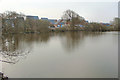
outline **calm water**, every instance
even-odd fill
[[[3,44],[4,45],[0,45],[1,50],[2,48],[3,53],[1,53],[2,59],[4,61],[2,64],[2,71],[10,78],[117,78],[118,76],[118,33],[116,32],[68,32],[64,32],[62,33],[54,33],[34,34],[27,34],[7,35],[3,37],[4,38],[0,40]]]

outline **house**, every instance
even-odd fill
[[[39,17],[37,16],[26,16],[26,19],[30,19],[39,20]]]
[[[50,28],[54,28],[52,27],[57,28],[59,28],[65,26],[70,26],[70,20],[68,23],[66,20],[60,19],[59,20],[55,19],[42,18],[40,19],[42,20],[46,20],[50,22],[51,26],[48,27]]]
[[[109,23],[101,23],[102,25],[107,26],[111,26],[111,24]]]
[[[50,24],[54,24],[53,25],[57,22],[57,19],[51,19],[45,18],[41,18],[41,20],[46,20],[50,22]]]
[[[49,21],[51,25],[48,27],[53,29],[54,27],[55,29],[55,24],[57,21],[57,19],[51,19],[45,18],[41,18],[41,20],[45,20]]]
[[[84,25],[78,24],[74,26],[80,27],[84,27]]]
[[[49,19],[47,20],[51,23],[49,24],[53,24],[54,25],[57,21],[57,19]]]
[[[63,27],[65,25],[65,21],[63,19],[59,19],[55,24],[56,29],[57,27],[60,28],[58,27]]]
[[[41,20],[48,20],[48,18],[41,18]]]
[[[66,26],[70,26],[71,22],[70,20],[66,20],[60,19],[55,23],[55,27],[61,27]],[[82,27],[80,28],[85,27],[83,24],[77,24],[74,26],[78,27]],[[84,22],[88,23],[90,22],[86,21]]]
[[[87,23],[89,23],[89,21],[87,20],[84,21]]]

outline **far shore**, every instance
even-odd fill
[[[79,30],[51,30],[47,32],[25,32],[13,33],[2,33],[3,35],[6,34],[36,34],[45,33],[58,32],[119,32],[119,30],[110,30],[98,31],[91,31]]]

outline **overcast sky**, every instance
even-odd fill
[[[61,18],[62,15],[65,10],[70,9],[74,11],[87,20],[91,22],[93,21],[96,22],[108,22],[112,20],[113,20],[113,18],[118,16],[118,1],[120,0],[0,0],[0,13],[1,13],[8,10],[8,11],[12,11],[21,12],[27,15],[33,15],[41,17],[39,18],[43,17],[47,17],[53,19],[57,19]]]

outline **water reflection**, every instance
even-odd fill
[[[32,50],[34,44],[36,43],[47,44],[50,40],[52,37],[56,37],[56,36],[60,38],[61,44],[66,51],[72,51],[77,48],[84,43],[85,40],[84,39],[89,36],[94,37],[100,36],[103,33],[97,32],[65,32],[59,33],[59,32],[57,33],[49,33],[33,34],[24,34],[4,35],[3,36],[0,41],[2,45],[0,45],[1,50],[0,53],[4,58],[5,59],[1,61],[3,62],[12,63],[16,63],[21,59],[21,55],[23,58],[23,56],[26,57],[30,51],[31,50]]]
[[[0,45],[1,43],[0,48],[0,54],[3,58],[5,60],[0,60],[1,61],[3,62],[15,64],[16,63],[22,58],[20,57],[26,57],[32,48],[32,43],[37,42],[43,43],[47,43],[49,39],[50,35],[45,33],[43,34],[16,34],[12,35],[14,34],[8,35],[3,35],[1,39],[0,40]]]
[[[9,35],[4,35],[3,37],[2,35],[0,42],[1,40],[0,45],[1,43],[0,48],[0,56],[2,56],[2,59],[0,61],[3,62],[13,64],[17,63],[22,57],[26,57],[29,52],[29,51],[21,49],[19,50],[18,48],[20,43],[19,42],[19,36]]]
[[[81,46],[79,45],[84,46],[81,44],[84,44],[85,38],[90,37],[97,37],[103,34],[104,33],[98,32],[67,32],[63,34],[64,38],[63,37],[61,41],[64,48],[66,50],[69,52],[73,51],[73,50],[78,48],[79,47]]]
[[[27,77],[36,78],[54,78],[52,77],[59,78],[64,78],[68,77],[71,78],[75,77],[80,78],[84,77],[85,78],[95,77],[100,78],[105,77],[105,78],[109,77],[112,78],[117,76],[117,56],[117,37],[116,33],[112,32],[103,32],[105,33],[97,32],[53,32],[49,33],[31,34],[21,34],[7,35],[3,35],[3,38],[0,40],[3,45],[0,45],[0,50],[5,53],[0,53],[4,57],[2,62],[5,62],[5,63],[3,63],[4,69],[4,73],[9,77],[14,78],[12,77],[21,78],[29,78]],[[10,62],[16,63],[18,64],[11,65],[12,63]],[[6,62],[7,60],[7,63],[11,63],[10,64],[6,64]],[[25,58],[24,60],[22,59]]]

